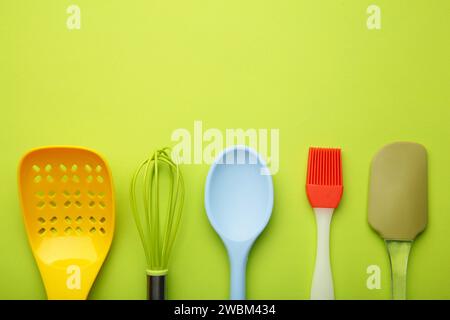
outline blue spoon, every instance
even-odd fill
[[[254,242],[266,226],[271,216],[273,205],[273,187],[272,178],[266,165],[259,155],[249,147],[243,146],[233,146],[223,151],[214,162],[208,174],[205,193],[205,204],[207,215],[211,224],[222,240],[228,252],[231,271],[231,300],[245,300],[245,279],[248,254]]]

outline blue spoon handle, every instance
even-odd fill
[[[246,268],[249,249],[247,245],[234,245],[228,248],[229,257],[230,261],[231,277],[230,300],[246,300]]]
[[[245,300],[246,274],[246,258],[244,262],[242,258],[231,258],[231,300]]]

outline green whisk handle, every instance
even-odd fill
[[[147,275],[147,280],[148,300],[166,300],[165,291],[166,275]]]

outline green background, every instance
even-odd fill
[[[275,208],[269,225],[248,257],[248,299],[308,299],[314,263],[315,247],[315,221],[304,192],[307,152],[309,145],[343,147],[345,195],[333,219],[331,233],[331,251],[336,297],[340,299],[386,299],[390,297],[389,264],[384,243],[367,224],[367,191],[370,160],[379,148],[392,141],[407,140],[425,144],[429,153],[429,225],[415,243],[410,258],[408,281],[408,297],[416,299],[450,299],[450,293],[450,89],[450,2],[446,0],[395,1],[203,0],[138,0],[134,1],[86,0],[1,0],[0,5],[0,106],[1,110],[0,205],[0,299],[40,299],[46,297],[39,273],[28,245],[18,201],[16,174],[19,159],[30,148],[45,145],[80,145],[96,149],[107,158],[113,171],[117,200],[117,227],[110,254],[90,294],[91,299],[144,299],[146,291],[144,256],[130,211],[128,195],[130,176],[139,162],[155,148],[173,144],[170,140],[172,131],[178,128],[193,130],[193,120],[202,120],[204,128],[276,128],[280,130],[280,171],[274,176]],[[187,186],[187,195],[182,226],[172,255],[168,292],[170,299],[224,299],[228,297],[229,273],[227,256],[219,238],[210,226],[203,205],[203,194],[208,165],[190,165],[183,168]],[[81,30],[69,31],[66,27],[66,8],[73,2],[81,7]],[[382,9],[382,30],[368,30],[366,9],[373,2]],[[382,269],[381,290],[368,290],[366,268],[374,263]]]

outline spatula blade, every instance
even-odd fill
[[[397,240],[410,241],[415,239],[417,235],[425,229],[427,222],[428,201],[427,180],[427,151],[421,144],[406,142],[397,142],[383,147],[375,156],[372,163],[370,179],[368,214],[369,223],[380,235],[384,240]]]

